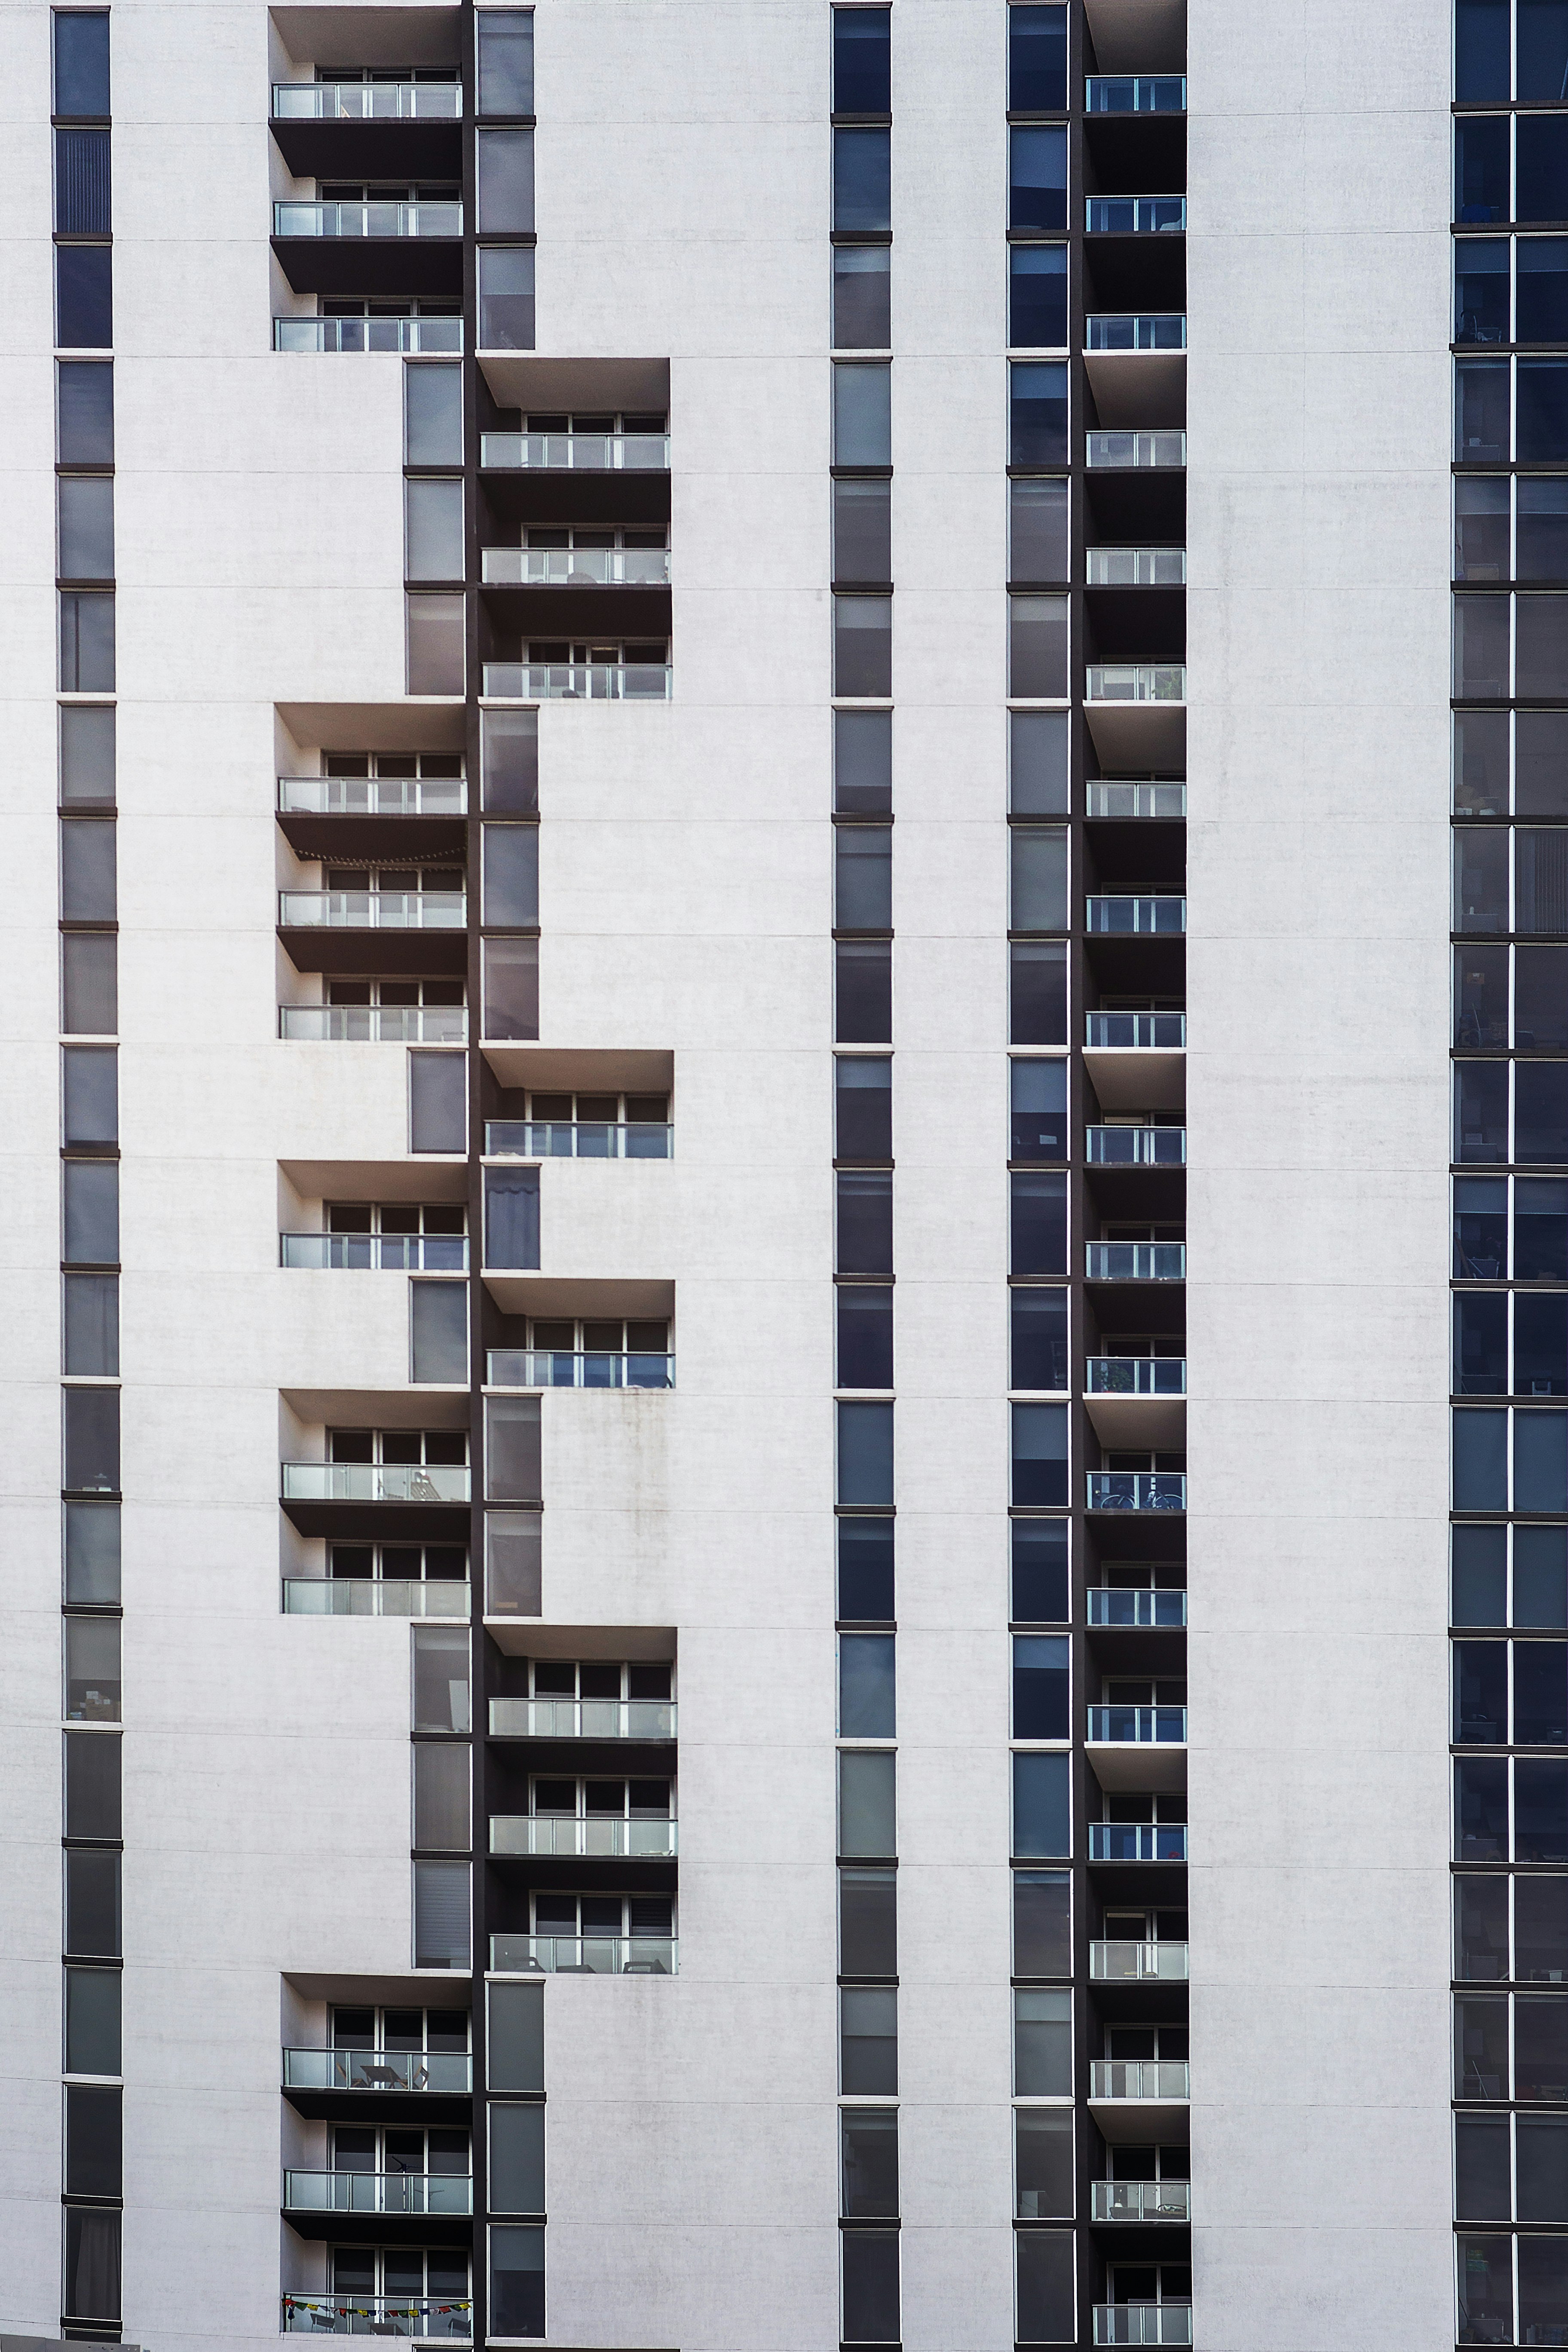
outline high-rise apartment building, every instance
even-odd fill
[[[10,0],[0,43],[4,930],[0,2331],[197,2352],[350,2334],[571,2352],[965,2352],[1109,2344],[1282,2352],[1568,2344],[1568,0]]]

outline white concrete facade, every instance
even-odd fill
[[[1192,1883],[1195,2339],[1208,2352],[1427,2351],[1449,2339],[1446,1522],[1447,0],[1312,23],[1194,0],[1190,26]],[[825,0],[536,0],[538,350],[669,359],[675,694],[669,706],[550,705],[540,715],[542,1045],[674,1055],[670,1165],[549,1165],[542,1275],[672,1285],[680,1384],[671,1395],[547,1395],[542,1628],[674,1628],[679,1648],[680,1970],[670,1979],[553,1979],[547,1984],[548,2343],[563,2352],[831,2352],[839,2341],[835,1782],[828,9]],[[279,1613],[279,1575],[314,1565],[279,1517],[279,1461],[321,1454],[310,1399],[387,1425],[457,1421],[409,1388],[406,1279],[281,1270],[280,1223],[311,1225],[333,1170],[379,1198],[436,1197],[407,1153],[405,1057],[400,1046],[283,1044],[279,1000],[314,1001],[276,934],[276,891],[316,886],[279,836],[275,774],[316,770],[313,712],[360,707],[369,744],[404,740],[402,362],[273,352],[269,202],[290,184],[266,125],[281,37],[263,0],[112,0],[124,1602],[124,2336],[160,2352],[260,2347],[278,2335],[280,2292],[325,2283],[322,2253],[280,2221],[284,2162],[323,2160],[279,2091],[279,2047],[321,2036],[321,1985],[408,1982],[410,2002],[468,1991],[410,1971],[409,1625]],[[899,2032],[902,2341],[908,2352],[1005,2352],[1015,2342],[1008,1729],[1006,25],[1004,0],[893,0],[895,1223],[898,1277]],[[60,2330],[58,1095],[49,12],[43,0],[0,10],[3,1473],[0,2327]],[[411,0],[289,9],[289,52],[308,64],[308,20],[445,16]]]

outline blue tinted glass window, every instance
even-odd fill
[[[885,114],[890,111],[890,9],[885,8],[836,8],[833,13],[833,107],[835,113]]]
[[[1516,118],[1516,190],[1514,216],[1521,222],[1568,220],[1568,114],[1527,114]],[[1504,118],[1489,118],[1502,129]]]
[[[1507,222],[1510,216],[1509,187],[1509,118],[1490,115],[1458,119],[1455,125],[1455,219],[1464,223]],[[1521,142],[1521,194],[1523,197],[1523,146]],[[1521,217],[1568,217],[1552,214],[1526,215],[1521,209]]]
[[[1465,238],[1455,244],[1455,341],[1468,344],[1500,344],[1509,341],[1510,252],[1509,240]]]
[[[1068,373],[1066,363],[1019,362],[1010,367],[1010,464],[1019,467],[1063,467],[1068,461]]]
[[[1510,34],[1508,0],[1457,0],[1455,15],[1456,35],[1455,96],[1460,100],[1494,100],[1509,98]]]
[[[1515,94],[1520,100],[1568,102],[1568,0],[1517,0],[1516,21]]]
[[[1068,341],[1068,294],[1067,247],[1063,246],[1013,247],[1009,255],[1010,277],[1009,341],[1014,348],[1062,348]]]
[[[890,132],[882,129],[837,129],[833,135],[834,161],[833,226],[838,232],[881,232],[890,228]]]
[[[1068,226],[1068,134],[1065,127],[1014,127],[1009,133],[1010,173],[1009,226],[1016,230],[1065,230]]]
[[[110,113],[109,13],[58,11],[53,16],[54,111],[58,118],[105,118]]]
[[[1009,110],[1016,113],[1065,111],[1067,104],[1068,54],[1067,7],[1055,5],[1014,5],[1009,7]]]
[[[1568,461],[1568,360],[1521,360],[1517,365],[1516,455],[1521,463]]]

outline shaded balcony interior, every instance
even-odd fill
[[[678,1832],[674,1629],[519,1625],[488,1626],[484,1650],[484,1801],[493,1967],[519,1971],[668,1974],[673,1972]]]
[[[285,1391],[279,1412],[280,1564],[288,1613],[468,1617],[470,1609],[468,1402],[466,1392]]]
[[[520,353],[486,359],[479,373],[480,457],[478,530],[483,554],[479,658],[489,665],[551,666],[597,658],[571,650],[592,641],[623,647],[626,663],[666,662],[671,619],[668,446],[668,366],[664,360],[547,360]]]
[[[416,5],[400,10],[286,6],[269,10],[273,310],[279,349],[422,348],[420,334],[374,332],[416,320],[432,330],[428,348],[460,350],[462,294],[460,28],[454,11]],[[304,331],[313,319],[326,331],[307,341]]]

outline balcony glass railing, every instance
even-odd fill
[[[1092,1472],[1088,1474],[1088,1507],[1092,1511],[1148,1511],[1185,1512],[1186,1504],[1186,1479],[1184,1474],[1133,1472]]]
[[[327,1005],[286,1005],[279,1008],[279,1035],[289,1042],[348,1042],[452,1044],[467,1043],[467,1007],[458,1006]]]
[[[280,1237],[280,1265],[289,1269],[428,1272],[467,1271],[468,1262],[467,1236],[460,1235],[285,1233]]]
[[[465,2175],[289,2170],[283,2175],[283,2203],[286,2210],[308,2212],[378,2215],[468,2215],[472,2213],[472,2179]]]
[[[1189,2064],[1185,2060],[1091,2060],[1089,2095],[1091,2099],[1162,2100],[1185,2101],[1190,2095]]]
[[[1086,898],[1086,928],[1092,933],[1106,935],[1181,935],[1184,933],[1186,907],[1184,896],[1167,894],[1143,896],[1094,894]]]
[[[667,1740],[676,1738],[677,1709],[674,1700],[584,1698],[548,1696],[492,1698],[489,1703],[489,1734],[501,1738]]]
[[[463,778],[285,776],[278,778],[278,807],[281,814],[455,816],[466,815],[468,804],[467,781]]]
[[[1186,348],[1186,319],[1184,314],[1140,314],[1110,313],[1088,315],[1085,321],[1085,349],[1089,352],[1180,352]]]
[[[593,1937],[582,1937],[501,1934],[490,1937],[490,1969],[499,1973],[620,1973],[670,1976],[678,1971],[679,1943],[674,1938]]]
[[[1191,2346],[1194,2341],[1192,2306],[1184,2304],[1122,2303],[1093,2306],[1093,2340],[1096,2345],[1119,2346]]]
[[[572,548],[567,549],[493,547],[482,550],[481,581],[488,585],[665,585],[670,579],[670,556],[668,549]]]
[[[1114,1587],[1089,1587],[1087,1593],[1089,1623],[1092,1626],[1147,1629],[1180,1628],[1187,1624],[1187,1596],[1184,1591]]]
[[[1086,691],[1089,700],[1111,703],[1184,702],[1184,665],[1150,662],[1119,662],[1089,665]]]
[[[1127,1125],[1086,1128],[1086,1157],[1091,1164],[1109,1165],[1177,1166],[1185,1165],[1185,1129]]]
[[[424,355],[461,353],[463,347],[463,322],[461,317],[441,316],[319,318],[309,316],[279,316],[273,320],[273,348],[279,352],[332,353],[384,352]]]
[[[647,663],[587,662],[584,663],[486,663],[483,673],[483,694],[489,698],[531,701],[553,698],[668,701],[672,694],[672,673],[670,666]]]
[[[449,1618],[468,1621],[471,1613],[471,1588],[466,1580],[334,1578],[284,1580],[283,1613],[322,1616],[382,1616],[404,1618]]]
[[[675,1360],[672,1354],[534,1349],[491,1349],[487,1356],[487,1384],[496,1388],[618,1390],[670,1390],[675,1385]]]
[[[1174,547],[1093,546],[1086,549],[1086,583],[1090,586],[1151,586],[1184,584],[1186,574],[1185,549]]]
[[[1103,1822],[1089,1823],[1089,1856],[1091,1863],[1186,1863],[1188,1856],[1186,1826],[1183,1824]]]
[[[463,929],[467,921],[466,894],[459,891],[381,890],[285,891],[279,894],[279,922],[283,927],[360,929]]]
[[[1184,1012],[1089,1012],[1086,1017],[1086,1045],[1094,1049],[1173,1050],[1185,1047],[1185,1019]]]
[[[1174,428],[1147,430],[1090,429],[1086,436],[1086,465],[1114,469],[1183,468],[1186,464],[1186,440],[1184,431]]]
[[[1184,1706],[1094,1705],[1088,1708],[1088,1738],[1090,1743],[1183,1745],[1187,1738],[1187,1710]]]
[[[284,2048],[282,2079],[284,2088],[311,2091],[383,2092],[467,2095],[472,2092],[472,2058],[468,2053],[409,2053],[335,2049]]]
[[[1185,1395],[1185,1359],[1144,1357],[1091,1357],[1086,1360],[1087,1390],[1089,1395],[1158,1397],[1181,1397]]]
[[[282,2297],[282,2332],[429,2338],[447,2338],[472,2341],[472,2305],[467,2301],[378,2295],[367,2293],[289,2294]]]
[[[1184,194],[1164,195],[1091,195],[1086,199],[1086,229],[1090,234],[1146,234],[1184,232],[1186,226],[1186,200]]]
[[[364,202],[284,199],[274,203],[274,235],[280,238],[457,238],[462,235],[463,209],[460,201],[437,200],[417,203],[389,201]]]
[[[1170,1981],[1186,1982],[1189,1975],[1189,1948],[1185,1941],[1093,1940],[1089,1948],[1091,1979],[1113,1983]]]
[[[1121,2181],[1097,2180],[1090,2183],[1092,2222],[1190,2222],[1190,2184],[1184,2181]]]
[[[532,1158],[559,1157],[587,1159],[669,1159],[673,1152],[673,1127],[669,1124],[550,1120],[494,1120],[485,1123],[485,1151],[488,1156]]]
[[[1182,1242],[1100,1241],[1086,1244],[1086,1276],[1092,1280],[1146,1281],[1183,1280],[1185,1276],[1185,1244]]]
[[[662,471],[669,469],[668,435],[658,433],[489,433],[481,435],[480,467],[499,470]]]
[[[1121,819],[1184,819],[1186,813],[1186,787],[1184,782],[1163,781],[1090,780],[1086,786],[1086,814],[1091,818]]]
[[[1178,112],[1186,110],[1186,78],[1174,75],[1153,76],[1086,76],[1086,110],[1091,113]]]
[[[463,93],[458,83],[376,81],[369,83],[357,80],[289,83],[272,86],[272,116],[278,121],[461,120]]]
[[[592,1858],[662,1859],[673,1857],[678,1852],[678,1823],[671,1819],[629,1820],[616,1816],[560,1817],[492,1815],[489,1822],[489,1852],[493,1854]]]
[[[470,1499],[470,1470],[468,1465],[344,1464],[306,1461],[282,1464],[282,1499],[364,1503],[395,1502],[467,1504]]]

